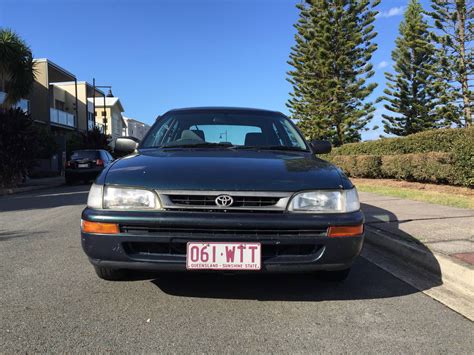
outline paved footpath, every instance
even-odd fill
[[[452,258],[469,268],[474,266],[474,210],[450,207],[403,199],[361,192],[360,196],[364,212],[366,216],[366,222],[369,227],[376,228],[390,235],[412,243],[420,243],[430,250]]]

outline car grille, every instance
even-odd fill
[[[169,199],[174,205],[187,206],[211,206],[215,208],[216,204],[215,202],[216,196],[202,195],[168,195]],[[263,197],[241,196],[237,196],[233,198],[234,201],[232,205],[234,207],[247,207],[251,208],[256,207],[262,207],[273,206],[279,201],[279,197]]]
[[[160,242],[127,242],[122,244],[126,253],[133,257],[144,257],[158,255],[181,256],[186,255],[187,240],[178,240],[180,241]],[[262,258],[266,259],[279,256],[300,256],[309,255],[314,253],[321,248],[321,245],[310,243],[308,244],[262,243]]]
[[[183,211],[190,210],[197,210],[209,212],[284,212],[292,193],[286,192],[257,192],[227,191],[158,191],[162,205],[167,210]],[[219,206],[216,202],[216,198],[222,195],[226,195],[231,197],[233,201],[230,206]]]
[[[202,228],[164,227],[151,227],[127,225],[121,225],[121,232],[124,233],[134,235],[159,236],[166,237],[198,237],[203,238],[210,237],[214,238],[225,237],[250,238],[250,239],[261,238],[279,238],[286,237],[290,238],[301,237],[313,238],[318,237],[325,237],[327,234],[327,229],[323,228],[307,230],[305,229],[248,229],[228,228],[224,229],[216,228]]]

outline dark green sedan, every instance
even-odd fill
[[[86,208],[82,214],[81,235],[83,248],[99,277],[109,280],[118,280],[124,276],[123,270],[172,271],[195,272],[204,271],[257,273],[262,272],[317,272],[330,280],[346,279],[354,259],[359,255],[363,242],[363,218],[356,188],[339,169],[316,156],[331,151],[331,145],[324,141],[307,142],[289,118],[278,112],[254,109],[232,108],[189,108],[170,111],[158,118],[141,143],[126,137],[116,139],[115,150],[126,155],[106,167],[91,187]]]

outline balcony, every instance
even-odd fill
[[[19,108],[23,111],[25,112],[29,112],[29,100],[23,99],[22,99],[12,106],[12,108]],[[6,93],[1,91],[0,92],[0,103],[1,105],[4,101],[6,97]]]
[[[75,116],[72,114],[57,109],[51,108],[50,109],[50,115],[51,123],[54,123],[69,127],[74,128],[76,127],[75,122]]]

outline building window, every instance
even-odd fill
[[[64,111],[65,105],[66,104],[62,101],[56,99],[55,102],[55,108],[59,110]]]

